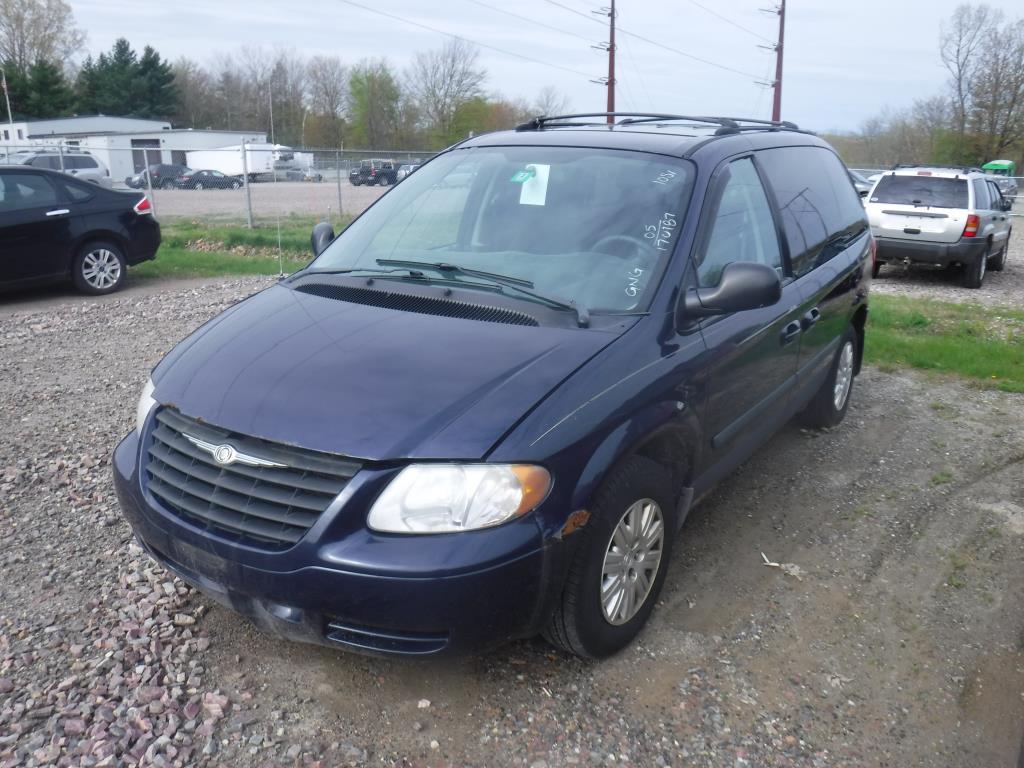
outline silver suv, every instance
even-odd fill
[[[874,269],[876,276],[883,263],[917,264],[950,267],[963,266],[963,282],[966,287],[979,288],[988,269],[999,271],[1004,268],[1011,228],[1008,212],[1013,202],[1004,198],[995,182],[978,169],[905,167],[882,174],[867,196],[866,207],[872,232],[877,242],[877,258]]]
[[[90,182],[109,188],[111,184],[109,171],[99,159],[86,152],[72,152],[66,151],[62,153],[52,150],[37,150],[17,153],[10,155],[9,163],[66,172],[82,180]]]

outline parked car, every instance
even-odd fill
[[[1003,196],[1012,200],[1016,198],[1018,191],[1018,184],[1016,176],[1016,163],[1011,160],[993,160],[983,165],[982,170],[987,174],[992,176]]]
[[[874,184],[861,174],[852,170],[848,171],[852,183],[861,198],[865,198]]]
[[[397,168],[393,160],[385,160],[369,159],[361,161],[359,166],[352,168],[349,173],[349,181],[353,186],[367,185],[371,186],[375,184],[382,186],[397,183]]]
[[[62,152],[46,149],[12,154],[9,163],[31,166],[37,168],[61,171],[85,181],[104,186],[110,186],[109,170],[96,158],[85,152],[66,151]]]
[[[174,181],[176,188],[200,190],[207,189],[240,189],[243,185],[243,180],[234,176],[228,176],[219,171],[213,170],[196,170],[185,173]]]
[[[125,179],[126,185],[132,188],[139,189],[148,189],[147,174],[151,175],[153,188],[170,189],[175,187],[175,181],[181,176],[191,172],[191,169],[184,165],[176,164],[152,164],[146,169],[132,176]]]
[[[323,175],[312,168],[292,168],[285,171],[285,180],[295,181],[314,182],[323,182]]]
[[[396,174],[396,182],[402,180],[419,168],[421,164],[404,164],[399,167]]]
[[[797,413],[808,426],[834,427],[844,419],[861,363],[873,245],[863,207],[836,153],[822,140],[789,124],[643,115],[610,127],[602,115],[535,119],[518,130],[469,138],[425,164],[336,236],[325,222],[314,229],[315,260],[306,268],[226,310],[172,350],[155,368],[138,404],[136,427],[113,452],[114,478],[121,506],[143,548],[183,580],[286,637],[364,652],[419,656],[476,649],[541,632],[556,646],[582,656],[602,658],[633,640],[654,608],[682,521],[695,503]],[[473,183],[450,187],[444,179],[471,171]]]
[[[898,263],[963,268],[963,284],[969,288],[980,288],[988,270],[1001,271],[1004,267],[1012,228],[1008,212],[1013,204],[1002,195],[994,180],[978,169],[964,168],[901,167],[883,175],[872,189],[866,207],[877,245],[876,276],[883,263]]]
[[[0,286],[6,289],[71,278],[78,289],[89,294],[105,294],[118,289],[123,284],[128,266],[155,258],[161,239],[159,226],[153,217],[149,201],[144,195],[105,189],[52,171],[23,166],[0,166]]]

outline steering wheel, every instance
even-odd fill
[[[622,259],[627,259],[642,252],[645,248],[647,244],[640,238],[628,235],[620,234],[611,234],[601,238],[590,248],[595,251],[601,251],[610,255],[616,256]],[[633,246],[635,250],[634,253],[613,253],[606,251],[602,251],[602,247],[615,242],[622,242]]]

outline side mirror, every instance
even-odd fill
[[[691,319],[755,309],[773,305],[781,299],[782,289],[780,278],[775,269],[763,264],[752,262],[734,262],[724,267],[718,286],[691,290],[685,295],[684,306],[686,317]]]
[[[1012,210],[1013,206],[1013,200],[1009,198],[1003,198],[1001,207],[1003,211],[1008,211]]]
[[[313,228],[311,238],[311,246],[314,256],[319,256],[335,238],[335,236],[332,225],[327,222],[320,222]]]

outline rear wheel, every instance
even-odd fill
[[[877,278],[880,272],[883,262],[877,260],[873,263],[872,270],[872,278]]]
[[[857,338],[853,328],[848,328],[841,338],[839,348],[834,359],[828,375],[820,388],[802,414],[800,419],[805,426],[816,429],[834,427],[842,421],[848,408],[853,387],[857,350]]]
[[[174,184],[173,180],[167,179],[160,183],[160,188],[165,190],[173,188]]]
[[[977,289],[981,287],[986,273],[988,261],[987,252],[979,255],[974,262],[964,265],[963,280],[964,286],[971,289]]]
[[[93,242],[83,247],[76,256],[73,266],[73,278],[76,288],[85,293],[96,295],[107,294],[120,288],[124,281],[126,272],[125,260],[119,248],[111,242]]]
[[[232,181],[230,187],[232,190],[236,190],[240,188],[242,183],[237,180],[233,180],[235,181]]]
[[[202,190],[204,187],[202,182],[198,182],[194,184],[193,189],[198,190]]]
[[[568,652],[587,658],[601,658],[619,651],[633,640],[650,616],[665,578],[676,528],[676,515],[669,476],[657,463],[635,455],[614,470],[595,495],[589,520],[579,531],[577,545],[561,595],[543,635],[550,643]]]
[[[1003,271],[1006,262],[1009,240],[1012,233],[1012,229],[1007,233],[1007,237],[1003,244],[1002,248],[997,256],[990,258],[988,262],[987,269],[994,271]]]

